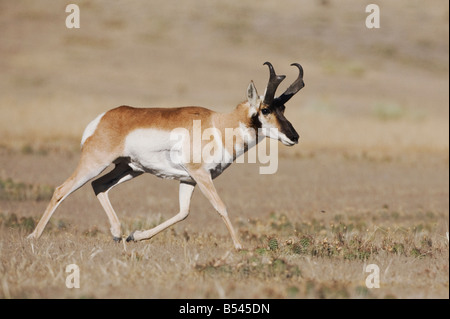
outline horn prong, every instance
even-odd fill
[[[303,67],[298,63],[292,63],[291,66],[296,66],[299,70],[299,77],[302,78],[303,78],[304,70],[303,72]]]
[[[262,65],[267,65],[269,68],[270,75],[268,83],[265,91],[263,103],[267,105],[271,105],[275,97],[276,90],[281,82],[285,79],[285,75],[277,75],[272,64],[270,62],[266,62]]]
[[[291,99],[293,95],[294,95],[301,89],[305,86],[303,79],[304,71],[303,72],[303,67],[298,63],[292,63],[291,66],[296,66],[299,70],[299,74],[296,80],[288,87],[284,93],[277,98],[276,99],[280,104],[284,104]]]

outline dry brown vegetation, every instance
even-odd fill
[[[382,16],[380,30],[368,30],[364,26],[366,1],[223,1],[136,1],[132,2],[78,1],[81,11],[81,29],[65,29],[65,1],[0,1],[0,215],[0,298],[449,298],[449,245],[446,235],[449,225],[449,156],[448,3],[436,0],[424,5],[418,1],[378,1]],[[229,110],[244,98],[248,81],[254,80],[261,94],[268,76],[262,63],[268,60],[289,77],[279,90],[284,89],[297,73],[289,64],[298,61],[304,66],[306,87],[287,105],[286,114],[300,134],[300,144],[289,149],[280,145],[279,169],[275,175],[258,175],[259,164],[234,164],[215,182],[245,247],[243,251],[235,252],[224,224],[198,190],[194,194],[190,217],[147,242],[113,243],[106,216],[88,184],[72,195],[59,207],[39,241],[25,240],[42,214],[54,188],[70,175],[78,160],[80,138],[85,125],[99,113],[118,105],[155,106],[200,105],[219,111]],[[121,220],[124,233],[152,227],[174,215],[178,211],[177,183],[144,175],[111,191],[111,200]],[[80,267],[81,288],[66,289],[66,266],[73,263]],[[380,289],[368,289],[365,284],[367,264],[377,264],[380,269]]]

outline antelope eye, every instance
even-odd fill
[[[261,110],[261,112],[263,115],[267,115],[271,113],[271,110],[269,108],[265,108]]]

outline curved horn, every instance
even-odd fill
[[[267,65],[269,68],[270,73],[270,77],[264,94],[264,98],[263,103],[270,106],[274,99],[276,90],[281,82],[285,79],[285,75],[276,75],[275,71],[271,63],[270,62],[266,62],[262,65]]]
[[[305,86],[303,79],[303,73],[304,75],[303,69],[301,65],[297,63],[292,63],[291,66],[296,66],[299,70],[299,75],[297,79],[290,85],[284,93],[277,98],[275,99],[278,101],[282,104],[285,104],[294,95],[301,89]]]

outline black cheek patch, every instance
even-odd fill
[[[282,109],[277,109],[277,119],[279,130],[280,131],[284,134],[290,139],[295,138],[296,135],[298,139],[298,135],[291,123],[285,118],[281,110]]]
[[[250,127],[254,129],[255,130],[257,130],[262,127],[262,124],[259,119],[258,113],[254,115],[253,115],[250,120]]]

